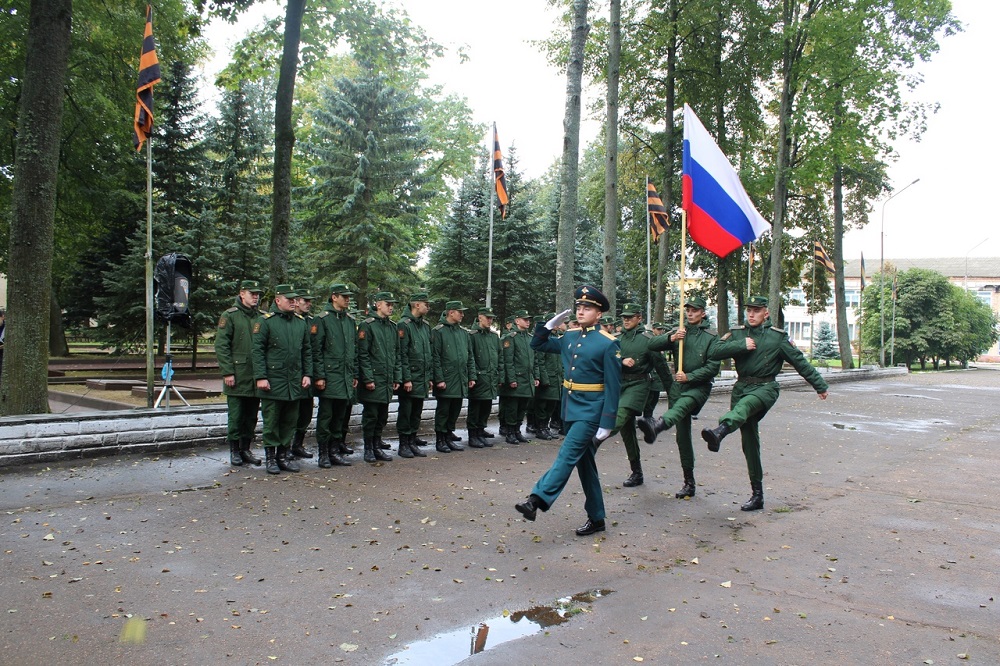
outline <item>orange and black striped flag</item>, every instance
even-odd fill
[[[835,273],[835,266],[833,261],[832,261],[822,245],[819,241],[814,241],[814,254],[816,261],[826,269],[831,274]]]
[[[860,288],[863,293],[866,286],[866,282],[865,263],[863,253],[861,253],[860,268]]]
[[[494,124],[494,156],[493,167],[495,178],[495,187],[502,219],[505,219],[509,201],[505,173],[502,161],[502,156],[496,127]]]
[[[660,235],[666,232],[669,223],[669,217],[665,208],[653,184],[647,181],[647,206],[650,229],[652,240],[656,244]]]
[[[133,143],[137,151],[141,149],[143,144],[151,134],[153,126],[153,86],[161,80],[160,69],[155,48],[155,43],[152,30],[152,6],[147,6],[145,29],[141,53],[137,88],[136,92],[137,100],[135,110]]]

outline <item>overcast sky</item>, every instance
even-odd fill
[[[897,146],[900,159],[890,168],[890,179],[898,195],[885,206],[885,257],[929,257],[1000,256],[1000,230],[996,230],[999,215],[987,201],[1000,151],[1000,139],[988,120],[994,115],[996,38],[992,31],[1000,22],[1000,3],[992,0],[953,0],[954,13],[965,26],[965,32],[944,40],[932,63],[919,66],[926,79],[915,95],[916,99],[941,103],[920,143],[908,141]],[[470,60],[461,65],[452,47],[447,58],[432,65],[431,79],[467,98],[478,123],[497,123],[501,146],[516,145],[522,171],[529,177],[538,177],[561,155],[566,81],[565,73],[549,66],[531,41],[547,38],[556,22],[556,15],[543,0],[507,0],[503,4],[476,0],[396,0],[434,40],[447,47],[465,46]],[[867,228],[849,234],[844,243],[845,259],[857,259],[862,251],[870,268],[880,255],[880,232],[884,199],[876,202]],[[210,39],[224,62],[234,36],[259,22],[261,17],[282,13],[276,4],[254,5],[255,14],[237,26],[209,32]],[[599,121],[586,120],[583,129],[583,144],[599,135]],[[603,90],[585,86],[585,97],[603,96]],[[904,192],[899,191],[918,177],[920,181]],[[772,211],[763,210],[766,219]]]

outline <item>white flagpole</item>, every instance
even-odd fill
[[[488,309],[492,307],[492,277],[493,255],[494,221],[494,213],[496,198],[496,174],[493,168],[496,132],[496,125],[494,121],[492,136],[488,138],[488,158],[487,162],[491,185],[490,187],[491,197],[489,224],[488,259],[488,269],[485,304]]]

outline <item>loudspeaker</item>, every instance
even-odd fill
[[[165,255],[159,259],[154,270],[155,308],[155,314],[158,319],[166,323],[175,323],[185,327],[191,327],[191,315],[189,307],[190,283],[192,268],[190,260],[183,254],[175,252]]]

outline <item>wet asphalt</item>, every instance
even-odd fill
[[[974,369],[834,385],[825,403],[809,389],[786,389],[762,425],[765,510],[747,514],[738,508],[750,493],[738,435],[728,437],[717,455],[696,442],[698,492],[691,500],[676,500],[681,477],[672,431],[642,448],[645,485],[621,488],[629,470],[619,438],[607,441],[598,455],[609,519],[607,532],[580,539],[572,531],[585,521],[582,493],[575,475],[552,510],[528,524],[512,509],[550,464],[559,442],[541,442],[451,453],[368,466],[355,454],[353,467],[322,470],[305,460],[303,473],[269,476],[260,468],[232,468],[222,447],[154,457],[126,457],[18,468],[0,473],[0,645],[0,664],[578,664],[927,664],[1000,663],[1000,522],[997,509],[1000,429],[1000,369]],[[706,405],[695,431],[726,411],[729,395],[718,395]]]

